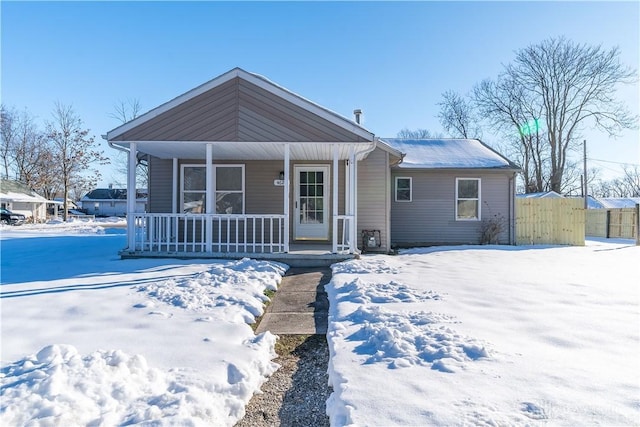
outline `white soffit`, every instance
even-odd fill
[[[228,142],[209,142],[213,147],[213,158],[220,160],[284,160],[284,144],[290,145],[290,159],[295,160],[333,160],[333,143],[328,142],[318,143],[289,143],[241,142],[232,141]],[[137,151],[163,159],[179,158],[184,159],[206,159],[206,142],[172,141],[137,141],[136,146]],[[373,149],[372,142],[361,142],[359,143],[338,143],[339,160],[349,159],[350,145],[353,145],[357,156],[357,160],[361,160]],[[112,144],[128,148],[129,142],[115,142]]]

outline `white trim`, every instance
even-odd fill
[[[333,166],[331,175],[333,188],[332,189],[332,211],[333,215],[332,222],[332,253],[337,253],[338,249],[338,232],[339,234],[338,225],[338,188],[339,182],[338,178],[339,164],[339,152],[338,148],[335,144],[333,147]]]
[[[413,191],[412,184],[412,177],[398,176],[394,178],[394,201],[397,202],[401,203],[412,202]],[[408,180],[409,180],[409,200],[399,200],[398,197],[398,180],[401,180],[399,179]]]
[[[178,181],[179,167],[178,158],[172,158],[172,176],[173,180],[172,185],[172,213],[178,213]]]
[[[455,219],[457,221],[480,221],[482,217],[481,212],[481,178],[477,177],[456,177],[455,184],[455,201],[454,199]],[[478,182],[478,193],[477,198],[467,198],[459,199],[458,194],[458,182],[461,180],[474,180]],[[477,200],[477,218],[458,218],[458,200]]]
[[[250,73],[239,68],[235,68],[157,107],[129,122],[107,132],[107,140],[111,140],[121,135],[129,130],[154,118],[168,111],[173,108],[194,98],[237,77],[249,82],[279,97],[355,134],[370,141],[374,140],[374,134],[366,130],[354,122],[342,116],[292,92],[260,76]]]
[[[206,164],[201,163],[197,164],[184,164],[180,165],[180,186],[179,184],[180,199],[178,209],[180,214],[184,214],[184,182],[185,184],[184,172],[185,168],[191,167],[194,168],[198,167],[206,170]],[[205,190],[189,190],[190,193],[202,193],[206,195],[208,186],[206,180],[205,176]]]
[[[327,164],[298,164],[294,166],[294,179],[295,185],[294,198],[295,202],[294,213],[294,240],[329,240],[330,223],[331,219],[330,214],[331,211],[329,205],[331,198],[329,191],[330,187],[331,166]],[[300,236],[306,225],[299,222],[300,218],[300,190],[299,171],[323,172],[323,211],[322,236],[306,235]],[[321,227],[317,225],[318,230]]]
[[[291,195],[290,188],[291,190],[290,181],[290,149],[289,144],[284,144],[284,177],[285,181],[284,190],[284,237],[284,252],[287,253],[289,252],[290,229],[290,199]]]
[[[354,145],[349,147],[350,153],[350,157],[349,161],[350,165],[350,180],[349,185],[350,189],[349,193],[350,195],[349,204],[351,205],[349,214],[354,218],[349,228],[349,237],[350,253],[355,253],[357,249],[357,159]]]
[[[135,217],[134,219],[136,203],[136,173],[137,159],[136,142],[131,142],[128,159],[127,178],[127,227],[128,247],[130,250],[134,248],[135,244]]]
[[[213,148],[212,144],[206,144],[206,155],[205,164],[206,168],[205,199],[205,212],[210,214],[215,213],[214,202],[216,201],[215,192],[216,187],[214,169],[212,164],[213,162]],[[205,222],[206,233],[205,236],[205,247],[207,252],[211,252],[212,250],[213,230],[211,216],[207,215]]]

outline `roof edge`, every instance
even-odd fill
[[[205,92],[223,84],[235,78],[241,78],[319,116],[363,138],[374,141],[374,134],[353,121],[289,90],[260,75],[248,72],[236,66],[231,70],[224,73],[156,107],[132,120],[113,129],[106,134],[106,140],[110,141],[131,129],[142,124],[175,107]]]

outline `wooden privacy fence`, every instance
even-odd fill
[[[580,198],[516,198],[516,245],[550,244],[583,246],[585,241],[585,217],[584,200]]]
[[[637,239],[638,233],[638,212],[637,208],[613,208],[609,209],[588,209],[586,215],[586,236],[610,238],[622,238]]]

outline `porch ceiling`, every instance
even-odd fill
[[[353,146],[357,154],[357,160],[362,160],[374,146],[375,142],[352,142],[348,143],[342,142],[337,143],[333,142],[285,142],[247,142],[233,141],[225,142],[159,141],[136,141],[136,148],[138,152],[147,154],[164,159],[178,158],[183,159],[206,159],[206,144],[213,144],[213,158],[221,160],[284,160],[284,145],[288,144],[290,148],[290,160],[333,160],[333,146],[338,145],[339,160],[349,159],[350,146]],[[113,145],[129,149],[129,142],[112,142]]]

